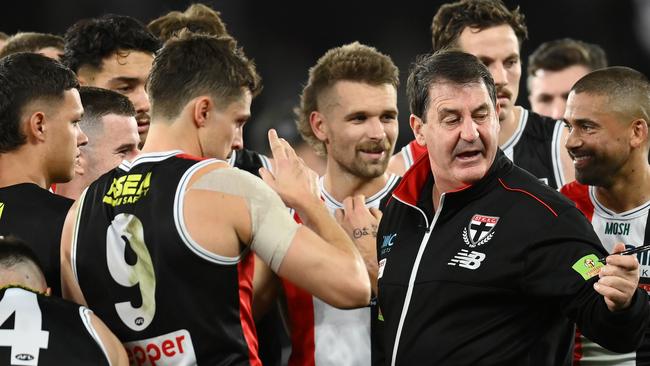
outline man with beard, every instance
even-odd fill
[[[155,53],[159,47],[159,42],[147,29],[144,25],[134,18],[118,15],[106,15],[99,18],[83,19],[72,25],[66,32],[64,38],[65,42],[63,62],[77,74],[81,85],[93,86],[116,91],[128,97],[136,109],[136,118],[140,140],[139,148],[143,146],[148,132],[150,121],[150,103],[145,87],[146,80],[149,74]]]
[[[561,192],[571,199],[590,221],[604,247],[611,253],[623,250],[616,243],[623,242],[628,249],[650,243],[650,165],[647,158],[650,147],[648,133],[650,118],[650,83],[645,76],[633,69],[622,67],[611,67],[592,72],[579,80],[572,88],[567,101],[565,120],[570,132],[566,146],[574,161],[576,180],[562,188]],[[576,337],[575,361],[583,365],[597,365],[646,364],[650,363],[650,338],[646,332],[642,347],[635,352],[620,355],[609,352],[580,334]],[[645,252],[636,255],[640,264],[640,288],[650,291],[650,255]]]
[[[124,160],[132,160],[138,153],[139,138],[135,116],[135,109],[127,97],[107,89],[83,86],[79,92],[84,111],[82,119],[82,125],[89,142],[80,148],[81,152],[76,169],[75,176],[71,181],[56,186],[56,193],[74,200],[78,199],[84,189],[103,174],[116,167]]]
[[[75,163],[79,156],[79,147],[88,141],[79,124],[83,111],[78,91],[79,85],[74,73],[55,60],[36,53],[17,53],[0,59],[0,141],[0,236],[13,235],[27,242],[36,254],[42,264],[45,277],[55,295],[60,296],[60,260],[59,249],[61,232],[66,214],[73,201],[48,191],[52,184],[70,181],[74,177]]]
[[[327,162],[325,174],[320,179],[320,193],[331,213],[340,221],[346,221],[344,211],[349,214],[355,208],[368,207],[376,218],[381,217],[378,209],[383,198],[388,196],[398,181],[397,176],[385,172],[398,134],[397,105],[398,70],[390,58],[373,48],[356,42],[328,50],[309,71],[309,79],[303,90],[300,106],[297,110],[297,126],[303,138],[318,152],[326,156]],[[285,283],[293,348],[289,365],[371,365],[371,338],[370,333],[371,311],[369,307],[351,310],[340,310],[326,304],[289,283]],[[362,252],[371,277],[377,274],[376,252],[372,250]],[[359,236],[375,236],[376,224],[364,227],[357,227]]]
[[[524,20],[524,16],[518,9],[510,10],[499,0],[462,0],[454,3],[442,5],[434,17],[431,28],[433,52],[444,49],[457,49],[477,56],[489,69],[496,85],[498,101],[501,110],[499,117],[501,127],[499,135],[499,145],[504,152],[514,163],[528,171],[553,188],[558,188],[573,180],[573,170],[570,158],[562,147],[563,123],[539,115],[514,104],[517,98],[522,70],[520,55],[521,44],[527,37],[527,30]],[[400,154],[395,155],[390,169],[400,175],[427,150],[416,140],[405,147]]]
[[[592,339],[617,352],[629,352],[637,347],[650,320],[650,308],[646,293],[638,288],[639,264],[634,256],[608,255],[583,214],[565,198],[513,163],[498,147],[500,106],[494,82],[487,67],[475,56],[457,51],[446,51],[418,58],[409,76],[407,90],[411,112],[410,123],[427,144],[428,153],[416,162],[395,189],[383,212],[376,243],[379,248],[378,302],[384,321],[381,344],[386,352],[386,365],[438,364],[445,365],[570,365],[571,338],[565,335],[567,322],[577,323]],[[606,256],[606,265],[599,260]]]
[[[253,253],[257,254],[272,270],[333,305],[340,307],[364,307],[370,300],[369,281],[362,258],[352,241],[329,214],[316,192],[317,177],[300,160],[288,144],[271,131],[269,139],[275,162],[275,171],[261,170],[263,181],[247,172],[230,167],[224,160],[230,152],[236,128],[250,117],[250,105],[261,86],[254,64],[245,57],[232,38],[186,33],[166,43],[156,56],[148,82],[154,121],[141,155],[104,175],[92,183],[70,211],[62,235],[62,281],[65,295],[74,300],[87,303],[107,324],[139,363],[174,364],[243,364],[260,365],[251,310]],[[285,205],[295,208],[306,225],[296,224]]]

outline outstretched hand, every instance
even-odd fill
[[[616,253],[622,252],[625,248],[624,244],[619,243],[614,247],[613,254],[606,258],[606,265],[602,267],[599,273],[600,278],[594,285],[595,290],[602,295],[610,311],[618,311],[629,307],[639,282],[639,264],[635,255],[616,255]]]
[[[277,133],[274,129],[270,129],[268,133],[269,144],[271,149],[274,162],[274,174],[265,168],[259,168],[260,176],[272,189],[276,191],[288,207],[298,208],[304,200],[316,198],[320,200],[318,185],[318,175],[306,165],[302,159],[298,157],[293,149],[285,139],[278,137]]]

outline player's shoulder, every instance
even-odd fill
[[[560,125],[562,122],[549,117],[543,116],[534,112],[530,110],[523,110],[527,113],[526,132],[529,134],[540,136],[548,137],[552,136],[556,126]]]
[[[259,176],[258,170],[263,167],[269,169],[267,170],[272,170],[271,167],[270,159],[265,155],[255,151],[246,149],[236,150],[232,153],[234,157],[231,161],[232,166],[248,172],[254,175]]]

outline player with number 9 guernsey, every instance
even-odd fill
[[[230,152],[236,128],[249,118],[251,100],[259,89],[259,79],[253,67],[230,38],[187,34],[168,42],[156,56],[148,84],[152,105],[152,122],[142,154],[131,161],[125,161],[90,185],[67,215],[62,236],[62,284],[64,296],[86,304],[102,318],[124,345],[133,365],[261,365],[257,351],[257,340],[251,311],[254,252],[274,271],[334,306],[359,307],[367,305],[370,298],[370,285],[363,261],[353,242],[330,215],[315,189],[317,176],[307,169],[287,143],[271,131],[269,137],[275,163],[273,175],[266,168],[260,171],[264,181],[248,173],[229,166],[225,160]],[[307,224],[297,225],[285,204],[295,208]]]

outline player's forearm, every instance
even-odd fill
[[[309,200],[301,203],[300,206],[295,208],[304,225],[308,227],[325,240],[334,246],[353,256],[363,264],[363,259],[356,247],[349,237],[328,211],[322,201],[318,200]]]

